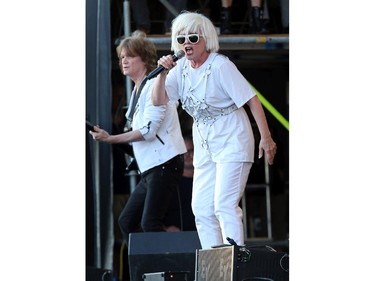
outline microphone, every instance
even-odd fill
[[[159,66],[147,75],[147,79],[149,80],[155,77],[162,72],[162,71],[166,69],[161,65]],[[172,57],[174,62],[181,58],[185,55],[185,52],[182,50],[178,50]]]
[[[237,244],[232,238],[228,237],[226,237],[227,241],[232,245],[233,245],[237,246]]]

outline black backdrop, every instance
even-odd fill
[[[111,172],[112,168],[111,147],[107,144],[95,143],[87,132],[86,137],[86,265],[87,267],[112,269],[113,244],[114,242],[113,233],[112,200],[112,187]],[[111,80],[111,54],[110,1],[90,0],[86,0],[86,118],[95,124],[99,124],[103,128],[110,132],[112,127],[111,108],[112,97]]]

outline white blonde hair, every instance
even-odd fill
[[[207,52],[217,52],[219,49],[219,43],[217,33],[215,27],[209,18],[200,13],[194,12],[183,11],[172,21],[171,38],[171,50],[175,51],[179,50],[179,45],[177,41],[177,36],[181,34],[196,33],[203,36],[205,40],[206,44],[206,48]]]

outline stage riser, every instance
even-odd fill
[[[225,246],[209,249],[202,249],[196,231],[189,232],[166,232],[134,233],[130,235],[129,246],[129,263],[130,281],[159,281],[172,280],[170,273],[176,273],[173,280],[194,281],[289,281],[289,255],[284,252],[277,252],[268,246],[248,246],[244,247],[232,246]],[[186,272],[186,278],[179,273]]]

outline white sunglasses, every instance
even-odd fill
[[[189,43],[193,44],[197,44],[199,42],[199,38],[202,36],[198,34],[189,34],[187,35],[179,35],[176,37],[178,44],[183,45],[187,39]]]

